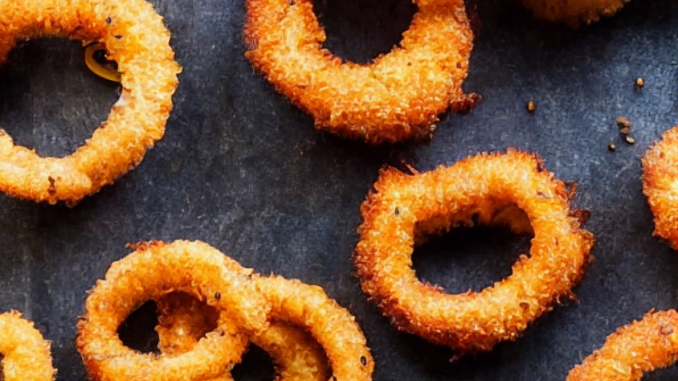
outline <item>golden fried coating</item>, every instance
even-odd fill
[[[150,3],[144,0],[0,0],[0,63],[4,62],[8,53],[18,41],[44,36],[61,37],[80,40],[85,43],[100,42],[106,47],[109,59],[116,61],[121,75],[122,95],[112,108],[108,118],[94,133],[92,137],[72,154],[63,158],[42,158],[34,151],[14,144],[10,136],[0,129],[0,190],[12,196],[38,201],[76,203],[86,196],[98,191],[105,185],[110,184],[140,162],[146,152],[164,133],[166,121],[172,108],[172,96],[178,84],[177,75],[181,69],[174,59],[174,54],[169,44],[170,34]]]
[[[315,340],[302,330],[283,323],[273,322],[267,330],[251,339],[253,343],[269,353],[275,365],[277,374],[276,381],[327,381],[331,375],[330,368],[323,350]],[[188,294],[180,293],[172,293],[164,296],[157,302],[159,313],[159,323],[156,329],[159,336],[159,348],[162,352],[170,354],[178,354],[190,351],[205,334],[215,329],[218,317],[218,311]],[[229,381],[233,380],[229,372],[225,372],[222,376],[210,381]]]
[[[366,340],[360,328],[351,314],[326,295],[322,288],[302,283],[297,280],[290,280],[277,276],[255,277],[257,288],[266,298],[271,305],[271,315],[273,320],[306,330],[323,348],[331,366],[333,375],[331,381],[370,381],[374,367],[374,363],[369,350],[366,345]],[[277,352],[272,348],[261,347],[266,350],[275,358]],[[318,377],[318,372],[312,372],[313,377]],[[275,332],[270,335],[276,336],[280,334]],[[304,373],[295,375],[299,377]],[[254,342],[258,345],[263,343]]]
[[[522,0],[523,4],[533,12],[537,18],[554,22],[562,22],[576,27],[582,22],[589,24],[599,20],[601,16],[611,16],[623,7],[628,0]]]
[[[621,328],[607,338],[604,346],[585,359],[583,363],[571,370],[566,381],[636,381],[641,380],[643,374],[659,368],[667,367],[675,363],[678,358],[678,313],[672,309],[664,312],[649,312],[641,321],[637,321]]]
[[[654,216],[655,227],[654,234],[668,241],[673,249],[678,250],[678,126],[664,132],[662,139],[651,147],[642,159],[643,173],[643,190]]]
[[[34,328],[33,323],[22,318],[21,314],[13,311],[8,313],[0,314],[0,363],[0,380],[9,381],[53,381],[56,373],[52,365],[52,359],[50,351],[50,343],[44,339],[38,330]]]
[[[400,45],[387,54],[379,56],[371,63],[363,65],[343,61],[321,47],[326,36],[313,11],[312,0],[247,0],[247,21],[244,30],[245,40],[249,50],[246,55],[255,68],[262,72],[278,91],[287,96],[293,103],[313,116],[316,127],[348,138],[360,139],[370,143],[395,142],[411,138],[420,139],[431,135],[439,114],[450,108],[455,111],[471,108],[476,97],[464,95],[461,84],[466,79],[473,37],[466,14],[463,0],[414,0],[418,8],[409,29],[404,34]]]
[[[86,315],[79,321],[76,344],[91,378],[98,381],[137,380],[140,374],[144,375],[143,379],[153,381],[172,381],[215,378],[238,362],[247,344],[249,335],[261,333],[267,328],[270,315],[270,305],[257,291],[255,282],[251,281],[252,273],[207,244],[200,242],[177,241],[171,244],[156,242],[137,245],[135,252],[112,264],[103,280],[98,281],[85,302]],[[218,327],[207,334],[188,352],[177,355],[159,355],[138,353],[123,345],[117,333],[117,329],[127,316],[147,300],[158,300],[168,292],[183,291],[220,310],[228,312],[229,319],[219,319]]]
[[[450,167],[442,167],[426,173],[408,175],[391,168],[385,169],[361,209],[364,222],[359,228],[360,238],[354,257],[363,291],[376,301],[382,311],[398,329],[418,335],[434,343],[450,346],[461,355],[470,352],[490,350],[497,342],[516,339],[529,324],[563,298],[571,295],[571,289],[583,275],[594,236],[580,228],[581,213],[569,209],[570,196],[564,184],[543,168],[543,164],[536,155],[510,150],[505,154],[481,154],[461,161]],[[445,232],[456,226],[473,226],[475,222],[488,225],[505,225],[517,232],[534,231],[529,257],[523,254],[513,268],[512,275],[481,291],[453,295],[447,294],[439,287],[421,283],[416,277],[411,258],[416,241],[421,241],[420,235]]]

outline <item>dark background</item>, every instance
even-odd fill
[[[470,114],[444,116],[431,143],[373,147],[315,132],[310,118],[292,105],[246,62],[241,36],[244,17],[244,0],[155,0],[154,4],[172,32],[177,61],[184,67],[166,134],[138,168],[75,207],[41,205],[0,196],[0,311],[16,309],[26,314],[51,342],[59,380],[85,381],[85,371],[74,345],[76,318],[82,313],[86,292],[114,261],[128,254],[125,243],[147,240],[201,239],[261,273],[274,272],[320,286],[357,317],[376,359],[375,380],[564,380],[570,369],[603,343],[607,335],[652,309],[675,308],[678,295],[678,254],[652,236],[652,217],[641,190],[640,158],[650,144],[678,121],[677,61],[678,5],[673,0],[633,1],[615,17],[577,30],[535,21],[529,13],[512,2],[490,0],[467,4],[469,11],[480,22],[465,90],[482,94],[484,100]],[[395,331],[361,292],[350,257],[358,238],[359,208],[383,165],[407,163],[422,171],[483,151],[504,151],[508,146],[536,152],[559,178],[579,182],[575,206],[593,212],[587,227],[596,235],[595,260],[577,291],[580,301],[559,307],[539,320],[516,342],[499,344],[492,352],[450,364],[451,351]],[[0,123],[19,143],[36,149],[40,154],[61,156],[70,153],[92,133],[116,99],[117,86],[91,74],[84,65],[82,47],[76,42],[45,38],[19,45],[0,71]],[[529,241],[498,230],[455,231],[417,250],[414,260],[418,276],[453,291],[479,290],[508,275],[519,254],[528,250]],[[329,36],[326,46],[341,57],[365,63],[397,44],[417,8],[406,0],[329,0],[315,5]],[[272,380],[271,360],[255,349],[235,371],[236,380]],[[149,342],[129,344],[152,349],[153,307],[148,307],[126,326],[126,334]],[[620,115],[631,119],[635,146],[621,142],[614,120]],[[676,367],[646,376],[644,380],[671,380],[678,376]],[[525,102],[534,99],[538,110],[533,116],[525,111]],[[634,88],[635,78],[643,77],[646,85],[640,91]],[[616,141],[617,152],[607,151],[609,141]]]

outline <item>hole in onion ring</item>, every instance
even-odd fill
[[[416,247],[413,257],[413,266],[419,279],[423,282],[442,287],[447,293],[455,294],[470,291],[480,291],[511,275],[513,265],[522,254],[529,255],[532,234],[517,234],[504,227],[475,226],[477,227],[457,227],[441,235],[429,235],[423,244]]]
[[[129,316],[118,328],[118,334],[124,345],[140,352],[147,353],[159,353],[158,345],[159,339],[158,335],[154,328],[158,325],[157,308],[155,301],[148,301],[132,313]]]
[[[665,368],[657,369],[651,372],[643,374],[642,381],[663,381],[674,380],[678,378],[678,366],[675,364]]]
[[[364,64],[368,63],[381,54],[386,54],[402,41],[402,35],[409,27],[418,7],[409,0],[359,1],[339,1],[313,0],[313,7],[319,22],[324,27],[327,38],[323,46],[336,56],[355,63]]]
[[[272,360],[269,354],[262,349],[252,344],[251,344],[246,352],[243,356],[242,362],[236,365],[231,372],[232,376],[235,381],[270,381],[276,379],[276,374]]]
[[[112,106],[119,96],[119,85],[99,78],[88,70],[84,62],[82,43],[56,38],[40,38],[18,44],[8,55],[8,59],[0,68],[0,127],[4,128],[14,140],[16,144],[35,149],[40,156],[63,157],[72,153],[89,138],[96,127],[105,121]]]

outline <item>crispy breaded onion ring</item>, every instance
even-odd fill
[[[571,295],[571,289],[582,277],[594,236],[580,228],[579,213],[569,209],[570,198],[564,184],[544,169],[541,160],[535,155],[510,150],[505,154],[483,154],[465,159],[450,167],[442,167],[426,173],[408,175],[391,168],[383,170],[371,193],[360,209],[365,220],[359,229],[360,237],[354,257],[363,291],[376,301],[382,311],[398,329],[418,335],[434,343],[450,346],[462,355],[468,352],[487,351],[500,341],[516,339],[527,326],[562,298]],[[523,210],[535,235],[531,242],[530,256],[522,255],[515,265],[511,276],[481,291],[453,295],[444,293],[441,288],[421,283],[416,277],[411,258],[416,241],[421,241],[421,235],[447,231],[457,225],[473,226],[475,221],[486,225],[508,224],[513,231],[524,232],[527,228],[517,209]]]
[[[7,381],[53,381],[56,373],[52,365],[52,359],[50,351],[50,343],[44,339],[38,330],[34,328],[33,323],[26,320],[16,311],[0,314],[0,357],[0,379]]]
[[[533,12],[537,18],[554,22],[563,22],[572,26],[578,26],[581,21],[587,24],[597,21],[603,16],[611,16],[623,7],[628,0],[522,0],[523,4]]]
[[[327,296],[321,287],[304,284],[297,280],[290,280],[277,276],[254,278],[259,291],[268,301],[271,305],[271,315],[273,320],[306,330],[323,348],[332,368],[332,381],[370,381],[375,364],[366,345],[366,340],[360,328],[351,314]],[[268,352],[275,356],[275,352]]]
[[[644,373],[673,365],[678,359],[678,313],[672,309],[664,312],[650,312],[641,320],[620,328],[613,334],[608,337],[603,347],[598,350],[584,360],[582,364],[577,366],[568,373],[567,381],[640,381]]]
[[[85,42],[98,41],[106,47],[109,59],[115,61],[121,74],[122,93],[120,99],[112,108],[108,118],[94,133],[92,137],[72,154],[63,158],[42,158],[34,151],[14,144],[10,136],[3,131],[0,135],[0,190],[12,196],[38,201],[76,203],[86,196],[96,192],[102,187],[113,182],[141,161],[147,149],[163,136],[166,121],[172,108],[172,96],[177,86],[177,74],[180,70],[169,44],[170,34],[150,3],[143,0],[52,0],[32,1],[0,0],[0,63],[4,62],[8,53],[18,41],[44,36],[64,37]]]
[[[286,323],[274,322],[262,333],[251,338],[253,343],[269,353],[275,365],[277,376],[276,381],[327,381],[331,375],[326,356],[317,342],[305,332]],[[158,318],[159,323],[156,328],[159,338],[159,348],[162,352],[170,354],[178,354],[190,351],[205,334],[215,329],[217,320],[219,314],[217,310],[187,294],[181,293],[172,293],[164,296],[157,302],[159,314]],[[230,372],[226,372],[219,377],[210,381],[233,381]]]
[[[642,159],[643,173],[643,191],[648,200],[649,205],[654,215],[655,228],[654,234],[669,242],[672,248],[678,250],[678,126],[664,132],[661,140],[650,148]]]
[[[247,342],[247,335],[261,332],[268,327],[270,305],[256,290],[256,283],[250,280],[252,273],[207,244],[200,242],[177,241],[171,244],[157,242],[137,245],[137,250],[121,260],[112,264],[103,281],[99,281],[88,297],[86,303],[86,315],[79,321],[76,344],[91,378],[100,381],[136,380],[142,371],[145,379],[159,381],[174,381],[213,378],[221,374],[234,363],[238,362]],[[150,299],[157,300],[172,291],[182,291],[190,294],[221,310],[225,310],[237,325],[238,331],[233,332],[228,321],[220,321],[218,328],[208,334],[195,345],[191,351],[178,355],[159,355],[138,353],[124,345],[117,334],[117,329],[130,313]]]
[[[461,87],[467,73],[473,37],[466,14],[463,0],[413,0],[419,8],[408,31],[404,33],[399,47],[365,65],[345,62],[321,47],[326,37],[313,11],[312,0],[247,0],[247,20],[244,31],[245,40],[249,50],[246,55],[256,69],[262,72],[275,87],[295,104],[313,116],[316,127],[345,137],[363,140],[370,143],[395,142],[411,138],[429,137],[439,115],[451,107],[454,111],[471,108],[476,97],[464,95]]]

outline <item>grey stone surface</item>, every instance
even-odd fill
[[[576,30],[540,23],[514,3],[494,0],[475,2],[468,7],[481,23],[465,89],[482,94],[484,100],[469,114],[444,116],[431,143],[373,147],[314,132],[311,119],[281,96],[245,61],[241,33],[244,15],[243,1],[192,0],[176,1],[158,0],[153,2],[173,33],[172,44],[184,69],[166,135],[135,170],[75,207],[39,205],[0,196],[0,310],[17,309],[25,313],[52,343],[58,380],[85,381],[85,371],[74,345],[76,318],[82,313],[86,292],[114,261],[126,255],[125,243],[146,240],[202,239],[262,274],[272,272],[323,286],[329,295],[355,314],[369,341],[376,363],[375,380],[546,380],[564,380],[568,370],[603,343],[606,335],[650,310],[677,307],[678,255],[652,236],[652,217],[640,187],[640,157],[661,132],[678,122],[678,85],[677,78],[678,5],[669,0],[634,1],[614,18]],[[361,292],[349,257],[358,239],[359,207],[384,164],[401,165],[402,159],[422,171],[483,151],[503,151],[510,146],[538,153],[559,178],[580,183],[575,205],[593,212],[587,227],[596,235],[595,260],[577,291],[580,301],[560,306],[529,328],[518,342],[499,344],[493,352],[450,365],[451,351],[395,331]],[[94,77],[85,67],[79,43],[56,40],[39,40],[20,45],[0,71],[0,124],[19,142],[47,155],[67,155],[88,137],[116,98],[116,86]],[[509,274],[511,265],[528,243],[494,230],[455,232],[417,251],[414,264],[420,276],[453,292],[485,287]],[[407,0],[316,2],[329,36],[327,46],[340,56],[362,62],[388,51],[406,28],[415,9]],[[238,380],[271,379],[258,363],[267,359],[261,353],[249,357],[236,372]],[[620,141],[614,119],[624,115],[632,121],[635,146]],[[676,367],[644,377],[653,381],[676,379]],[[527,99],[538,103],[534,116],[524,110]],[[635,77],[644,77],[646,85],[641,91],[634,90]],[[617,145],[617,152],[608,152],[607,145],[613,139]]]

